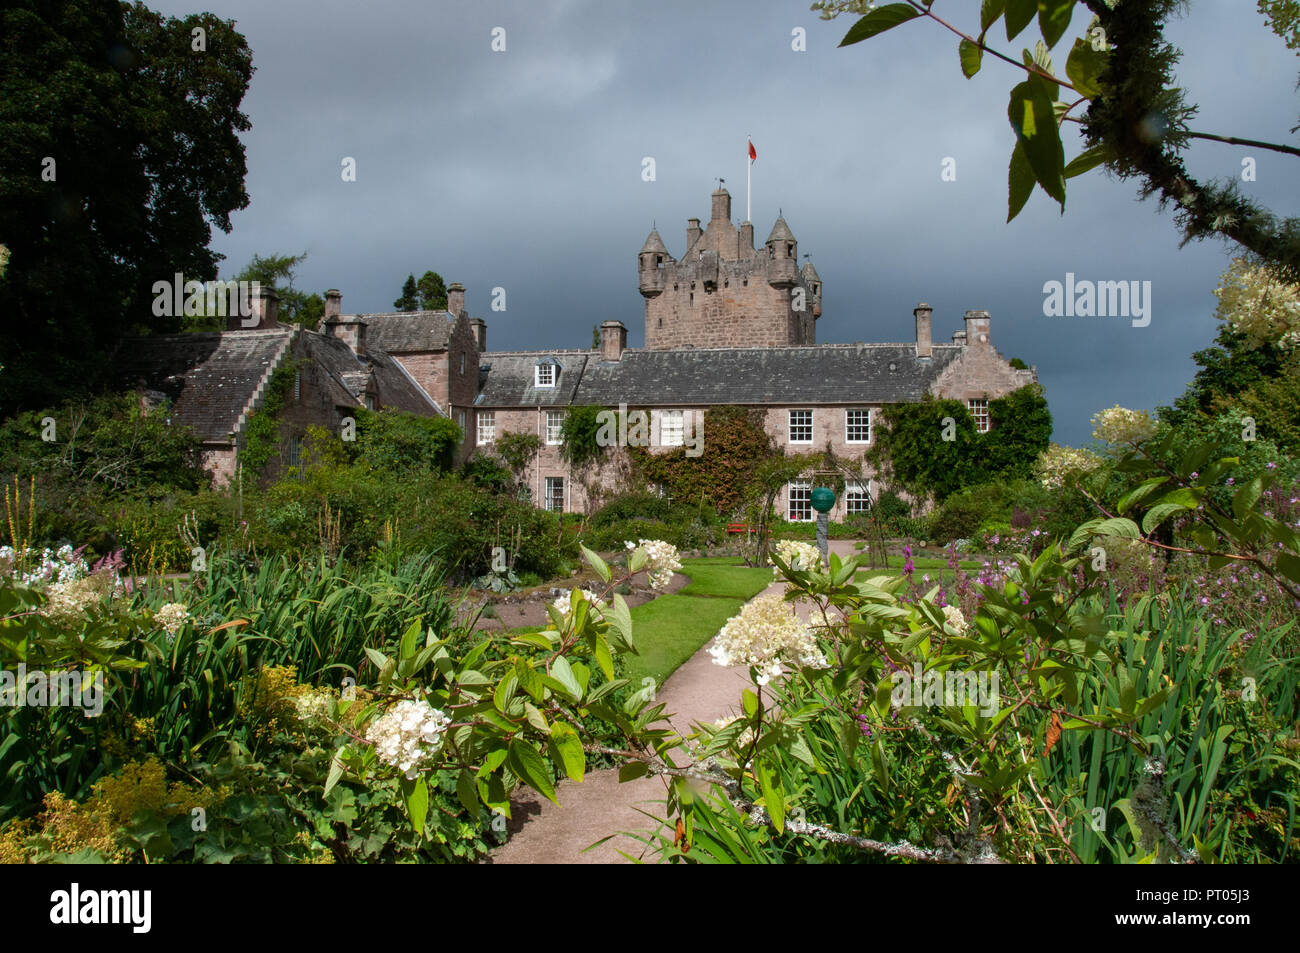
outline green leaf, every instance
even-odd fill
[[[633,626],[629,608],[621,594],[614,593],[612,601],[607,613],[607,617],[610,624],[621,637],[622,641],[628,649],[634,651],[634,644],[632,634]]]
[[[982,0],[980,17],[981,25],[981,33],[986,32],[1002,15],[1005,9],[1006,0]]]
[[[540,674],[524,659],[515,659],[514,672],[520,687],[536,701],[544,700],[545,688]]]
[[[1149,534],[1171,516],[1177,513],[1185,512],[1188,507],[1177,503],[1161,503],[1151,508],[1143,517],[1142,526],[1143,533]]]
[[[1239,520],[1243,520],[1254,508],[1263,493],[1265,478],[1262,474],[1238,488],[1233,497],[1232,505],[1234,516]]]
[[[417,834],[423,834],[424,826],[428,808],[429,797],[427,784],[422,776],[412,780],[401,778],[400,787],[407,812],[411,820],[413,828]]]
[[[614,674],[613,661],[608,644],[603,637],[597,636],[594,648],[594,655],[599,667],[607,679],[614,679]]]
[[[1012,221],[1020,212],[1032,194],[1035,182],[1034,173],[1018,139],[1010,161],[1008,177],[1009,212],[1007,222]]]
[[[779,776],[770,764],[765,761],[760,761],[756,767],[756,771],[763,796],[764,802],[773,825],[779,835],[784,833],[784,823],[785,811],[784,794]]]
[[[573,701],[582,701],[583,689],[579,683],[569,662],[564,656],[558,656],[551,664],[551,674],[563,687]]]
[[[345,767],[341,757],[346,749],[345,747],[341,747],[335,751],[331,761],[329,770],[323,793],[323,797],[328,797],[330,793],[344,774]]]
[[[475,784],[473,773],[467,769],[463,769],[458,773],[457,784],[457,794],[461,804],[472,818],[477,817],[480,803]]]
[[[742,695],[742,700],[744,712],[747,717],[753,719],[758,712],[760,707],[759,700],[754,692],[748,689],[744,689]]]
[[[1100,79],[1108,64],[1108,53],[1104,51],[1094,50],[1091,44],[1082,39],[1077,38],[1066,62],[1066,75],[1080,96],[1095,99],[1102,94]]]
[[[515,738],[509,743],[509,762],[512,769],[519,778],[558,806],[552,781],[545,761],[538,750],[521,739]]]
[[[852,45],[875,36],[921,15],[919,11],[907,3],[892,3],[874,10],[859,19],[840,42],[839,47]]]
[[[619,782],[624,783],[645,776],[649,774],[649,767],[646,763],[639,761],[633,761],[620,766],[618,773]]]
[[[1065,199],[1064,166],[1064,153],[1048,83],[1038,77],[1032,77],[1012,88],[1008,110],[1008,118],[1039,185],[1064,208]]]
[[[580,543],[580,548],[585,561],[594,569],[605,583],[610,583],[612,576],[610,568],[600,556],[596,553]]]
[[[407,628],[400,641],[399,654],[400,659],[408,659],[415,655],[422,626],[422,620],[418,619]]]
[[[1275,562],[1275,568],[1293,582],[1300,583],[1300,558],[1291,553],[1279,552]]]
[[[1066,166],[1063,173],[1065,178],[1067,179],[1083,174],[1099,165],[1111,160],[1114,156],[1114,152],[1109,146],[1102,144],[1086,150],[1069,162]]]
[[[966,78],[972,78],[979,71],[982,61],[982,49],[976,44],[964,38],[959,42],[959,54],[962,71]]]
[[[1007,40],[1011,42],[1032,21],[1037,12],[1037,0],[1006,0],[1005,21]]]
[[[582,782],[585,771],[585,755],[577,730],[566,723],[558,721],[552,726],[549,746],[554,760],[562,766],[567,776],[576,782]]]
[[[1048,47],[1054,47],[1068,28],[1072,16],[1075,0],[1037,0],[1039,25],[1045,42]]]

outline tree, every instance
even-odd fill
[[[0,312],[6,316],[0,335],[0,412],[51,404],[102,382],[109,352],[129,333],[179,330],[180,315],[155,314],[153,284],[181,272],[186,280],[215,280],[221,256],[208,248],[212,227],[230,231],[230,212],[247,206],[245,151],[238,134],[252,127],[239,108],[253,72],[250,49],[233,24],[209,13],[165,18],[142,5],[98,0],[10,0],[0,14],[0,232],[12,255],[11,267],[0,283]],[[194,51],[194,29],[203,30],[204,51]]]
[[[394,307],[397,311],[406,312],[416,311],[419,306],[417,284],[413,274],[408,276],[402,287],[401,296],[394,301]]]
[[[445,310],[448,304],[447,289],[444,281],[441,275],[432,271],[426,271],[416,284],[416,289],[418,293],[419,305],[420,310]],[[403,296],[407,295],[407,289],[404,285]]]
[[[1265,270],[1239,258],[1227,269],[1216,292],[1219,302],[1216,314],[1222,323],[1213,346],[1192,355],[1200,368],[1182,396],[1171,406],[1158,409],[1161,422],[1190,433],[1204,429],[1216,418],[1233,411],[1254,421],[1256,435],[1291,453],[1300,452],[1300,336],[1300,286],[1279,281]]]
[[[234,276],[236,281],[257,281],[262,288],[274,290],[279,299],[279,320],[284,323],[314,328],[323,316],[324,300],[319,294],[313,293],[309,295],[293,287],[296,268],[308,259],[305,252],[298,256],[270,255],[265,257],[255,254],[249,264]]]
[[[1215,236],[1233,240],[1290,280],[1300,280],[1300,219],[1278,217],[1240,194],[1235,180],[1200,183],[1189,174],[1181,155],[1193,139],[1248,146],[1300,157],[1300,149],[1293,146],[1193,130],[1187,125],[1198,110],[1177,87],[1174,68],[1182,53],[1163,38],[1164,22],[1184,4],[1184,0],[1078,0],[1094,15],[1083,37],[1073,41],[1062,76],[1057,76],[1051,53],[1068,28],[1077,0],[983,0],[977,27],[959,28],[933,12],[933,0],[909,0],[868,10],[862,0],[820,0],[812,5],[827,19],[844,12],[865,13],[842,39],[841,46],[853,45],[913,19],[926,19],[957,35],[960,67],[967,79],[979,72],[985,53],[1027,74],[1011,91],[1008,113],[1015,140],[1009,170],[1009,221],[1016,217],[1037,185],[1065,209],[1066,180],[1102,164],[1120,179],[1138,179],[1143,197],[1156,196],[1173,210],[1185,242]],[[1293,49],[1300,49],[1300,12],[1293,0],[1257,0],[1271,27]],[[1042,39],[1016,59],[990,46],[988,32],[1001,20],[1009,43],[1025,30],[1036,16]],[[1078,122],[1088,148],[1067,164],[1060,136],[1061,122]],[[1070,114],[1085,105],[1082,116]]]

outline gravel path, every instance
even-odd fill
[[[565,779],[557,787],[558,807],[531,789],[521,788],[512,802],[513,817],[509,823],[510,840],[491,854],[487,863],[506,864],[593,864],[630,862],[623,853],[638,857],[648,848],[641,842],[620,832],[651,833],[656,823],[640,811],[662,817],[666,787],[663,779],[646,777],[620,785],[616,768],[589,772],[580,784]],[[656,699],[666,705],[670,721],[679,733],[686,734],[693,722],[712,721],[737,714],[741,692],[749,683],[745,668],[716,666],[703,647],[666,680]],[[843,556],[853,553],[851,541],[831,541],[831,548]],[[770,586],[759,595],[783,592],[783,583]],[[616,835],[590,851],[585,849],[610,834]],[[800,606],[800,615],[807,619],[807,607]]]

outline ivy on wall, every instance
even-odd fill
[[[278,417],[296,376],[307,362],[303,359],[285,362],[273,372],[268,383],[261,408],[248,416],[244,436],[244,445],[238,455],[239,462],[249,474],[259,475],[279,450],[280,434]]]
[[[1029,384],[1004,397],[989,401],[990,431],[979,433],[964,401],[941,399],[928,395],[921,402],[886,406],[881,412],[875,442],[866,457],[884,478],[919,499],[931,496],[940,501],[963,488],[999,480],[1032,478],[1033,463],[1050,442],[1053,422],[1040,385]]]

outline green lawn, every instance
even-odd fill
[[[683,663],[713,637],[730,617],[738,613],[744,603],[773,582],[772,570],[746,567],[741,560],[729,557],[683,559],[682,573],[691,577],[692,582],[676,594],[663,596],[631,609],[638,655],[627,658],[627,676],[635,685],[648,674],[660,685]]]

